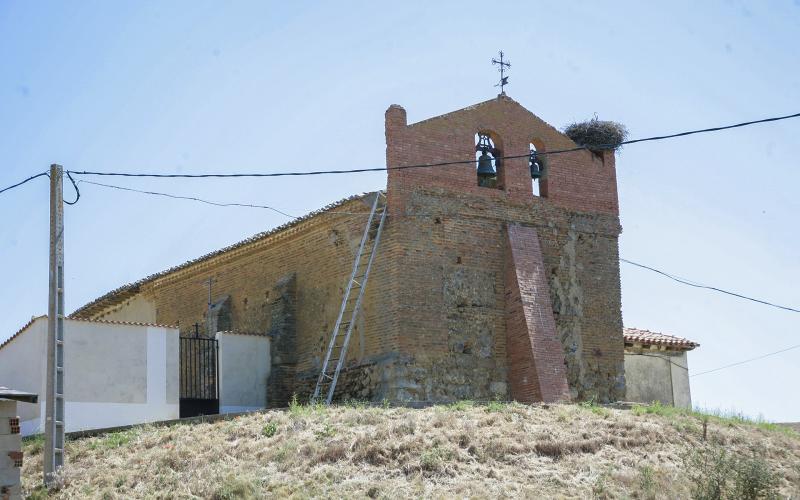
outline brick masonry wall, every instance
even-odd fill
[[[537,229],[557,337],[562,342],[571,399],[618,400],[624,396],[623,347],[617,240],[620,226],[616,215],[571,212],[537,197],[525,203],[488,199],[448,190],[419,188],[406,199],[406,213],[389,217],[393,238],[387,238],[382,250],[401,272],[390,291],[396,296],[386,313],[399,323],[399,352],[412,360],[405,365],[402,386],[395,391],[398,397],[418,401],[447,401],[457,399],[506,399],[510,397],[506,342],[507,318],[505,291],[508,285],[506,228],[509,222]]]
[[[533,196],[526,158],[506,161],[500,176],[501,189],[478,187],[474,163],[431,169],[390,170],[388,177],[389,214],[359,320],[350,343],[348,360],[336,398],[399,399],[410,401],[434,401],[508,399],[510,395],[506,342],[507,226],[512,223],[537,230],[557,335],[562,345],[570,394],[573,399],[617,400],[625,396],[618,248],[619,225],[613,153],[597,158],[587,151],[549,157],[543,197]],[[294,381],[280,384],[283,400],[291,390],[304,400],[313,388],[367,216],[322,214],[287,230],[142,284],[137,295],[155,304],[158,323],[177,324],[187,333],[195,322],[203,324],[207,298],[203,280],[213,277],[215,297],[230,296],[231,328],[238,331],[267,332],[286,315],[274,309],[287,305],[275,296],[282,278],[295,274],[293,305],[296,356],[275,373]],[[574,143],[510,99],[500,98],[407,127],[404,109],[393,105],[386,113],[387,165],[392,166],[457,159],[474,159],[474,136],[477,131],[492,131],[505,155],[525,154],[532,139],[540,151],[571,147]],[[353,200],[333,212],[368,212],[368,201]]]
[[[295,227],[166,275],[141,285],[138,295],[155,304],[157,323],[178,325],[182,334],[191,334],[195,322],[204,334],[207,287],[202,283],[210,277],[214,279],[213,298],[230,296],[230,329],[237,331],[266,332],[276,335],[274,376],[270,383],[277,399],[283,402],[289,398],[294,382],[280,378],[294,378],[296,373],[313,372],[318,373],[338,311],[346,284],[371,205],[371,194],[366,199],[350,201],[328,213],[321,213]],[[387,268],[391,263],[380,250],[374,263],[362,309],[350,343],[347,366],[360,365],[366,359],[396,349],[390,343],[392,318],[379,312],[390,298],[384,291],[391,286],[392,271]],[[296,351],[289,354],[283,345],[292,346]],[[285,280],[293,274],[295,278],[290,286]],[[93,316],[102,318],[105,310]],[[116,305],[108,308],[118,313]]]
[[[524,402],[544,401],[549,402],[567,401],[570,397],[566,374],[563,347],[557,336],[547,281],[537,233],[534,228],[508,223],[507,230],[508,241],[505,266],[506,289],[505,293],[507,353],[511,394],[513,399]]]
[[[508,97],[502,96],[467,108],[410,125],[406,124],[406,111],[401,107],[393,104],[386,112],[387,167],[475,159],[475,133],[480,132],[490,133],[503,156],[527,155],[532,142],[540,152],[577,147],[573,141]],[[546,169],[543,185],[549,200],[554,204],[573,210],[608,213],[618,215],[618,204],[614,155],[612,151],[599,155],[584,150],[544,157]],[[402,213],[405,199],[418,186],[440,187],[485,197],[526,201],[532,196],[532,186],[527,158],[505,159],[498,175],[501,189],[478,187],[474,164],[460,164],[426,168],[391,170],[388,177],[388,190],[391,207]]]
[[[389,211],[397,236],[392,254],[402,272],[403,285],[398,288],[393,315],[402,320],[401,352],[410,354],[424,381],[409,394],[415,399],[457,398],[467,391],[473,399],[508,397],[509,368],[506,362],[506,313],[503,291],[507,285],[503,264],[505,257],[505,230],[509,222],[537,229],[551,297],[557,335],[563,347],[571,398],[613,400],[624,397],[624,371],[618,249],[619,224],[614,153],[598,156],[586,151],[548,156],[540,197],[534,196],[527,158],[505,160],[498,172],[499,189],[478,186],[474,162],[441,167],[390,170],[398,166],[454,160],[474,160],[475,133],[488,132],[504,156],[526,155],[532,142],[539,152],[576,147],[572,141],[506,96],[408,126],[404,109],[393,104],[386,112],[386,127]]]

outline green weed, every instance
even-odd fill
[[[296,394],[293,395],[289,405],[289,411],[290,417],[295,418],[306,417],[314,414],[318,414],[322,413],[326,410],[327,406],[321,403],[314,402],[316,403],[303,404],[299,402]]]
[[[268,438],[270,438],[274,436],[277,432],[278,428],[277,424],[273,422],[268,422],[262,429],[262,435]]]
[[[449,409],[456,411],[466,411],[474,407],[474,403],[469,400],[463,400],[455,402],[449,405]]]
[[[324,425],[323,429],[315,431],[314,433],[317,439],[322,439],[332,437],[336,434],[336,430],[331,424],[326,422]]]
[[[214,500],[228,500],[251,499],[258,498],[257,486],[254,481],[245,479],[232,474],[224,479],[211,497]]]
[[[639,477],[638,479],[639,485],[644,497],[649,499],[656,497],[656,488],[655,473],[652,467],[645,465],[639,468]]]
[[[606,408],[597,404],[594,399],[592,399],[579,403],[580,407],[590,411],[594,414],[606,418],[610,416],[611,412]]]
[[[719,446],[707,446],[690,450],[684,457],[684,462],[688,476],[692,484],[692,497],[701,500],[714,500],[722,498],[733,498],[751,500],[762,498],[771,498],[777,496],[777,476],[763,457],[755,453],[750,456],[738,456]]]
[[[491,401],[487,404],[486,409],[486,411],[491,413],[496,412],[501,412],[505,410],[507,406],[503,403],[498,401]]]
[[[425,450],[420,456],[420,468],[425,471],[432,472],[436,472],[441,471],[447,461],[452,460],[453,456],[452,451],[441,448],[437,443],[434,446]]]

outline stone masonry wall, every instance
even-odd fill
[[[416,190],[406,201],[406,213],[391,217],[392,239],[382,240],[382,254],[391,259],[402,273],[391,289],[396,298],[387,304],[388,314],[400,321],[399,353],[407,360],[392,393],[398,398],[416,401],[490,400],[510,398],[506,343],[507,314],[505,303],[506,228],[509,222],[537,229],[557,333],[563,348],[571,399],[619,400],[624,396],[623,345],[617,242],[620,227],[616,215],[571,212],[537,197],[526,203],[496,201],[438,188]]]

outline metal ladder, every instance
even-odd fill
[[[329,405],[332,401],[338,378],[345,361],[348,345],[360,308],[365,291],[370,271],[379,243],[387,212],[386,198],[384,191],[378,191],[375,196],[369,216],[354,262],[352,270],[344,294],[340,310],[333,330],[328,348],[316,386],[311,401],[315,403],[320,401],[321,394],[326,390],[325,404]],[[370,236],[377,215],[379,219],[370,250],[366,249],[370,241]],[[355,302],[351,301],[353,288],[358,288],[358,293]],[[366,254],[370,257],[365,263],[363,258]],[[348,321],[342,321],[345,317],[349,317]]]

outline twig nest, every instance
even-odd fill
[[[615,150],[619,149],[628,136],[627,128],[623,125],[619,123],[611,121],[605,121],[595,118],[588,121],[572,123],[566,126],[563,130],[566,135],[576,143],[595,152],[606,150]]]

